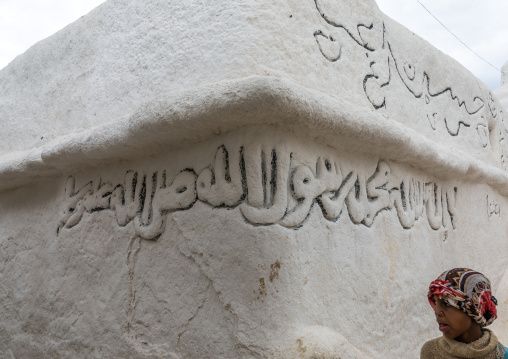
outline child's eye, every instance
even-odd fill
[[[451,307],[451,306],[448,302],[444,301],[443,303],[445,307]]]

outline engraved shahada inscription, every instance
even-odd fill
[[[164,170],[147,173],[127,171],[123,182],[114,186],[101,180],[91,181],[79,189],[75,189],[75,179],[72,175],[67,179],[65,200],[57,231],[76,226],[86,213],[107,210],[114,211],[118,226],[124,226],[132,221],[136,235],[146,239],[155,239],[164,231],[166,218],[171,212],[189,210],[198,200],[212,207],[238,207],[247,222],[254,225],[271,225],[276,224],[289,228],[298,228],[304,224],[314,205],[318,205],[324,218],[332,222],[346,216],[354,224],[370,227],[379,213],[385,210],[394,212],[403,228],[410,229],[421,216],[425,215],[430,226],[434,230],[441,228],[456,228],[456,206],[457,188],[410,177],[402,178],[394,174],[388,162],[381,160],[366,174],[356,169],[348,169],[332,158],[319,157],[312,168],[302,164],[293,165],[292,153],[273,146],[236,147],[230,151],[223,145],[216,150],[214,163],[197,174],[193,169],[185,168],[169,180]]]

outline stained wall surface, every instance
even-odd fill
[[[120,1],[110,0],[85,17],[28,50],[0,72],[0,271],[0,355],[9,358],[416,358],[424,341],[440,335],[426,296],[428,284],[444,270],[458,266],[475,268],[491,278],[501,318],[492,326],[501,340],[508,344],[508,287],[507,264],[508,126],[505,107],[488,88],[456,62],[381,13],[374,2],[332,1]]]

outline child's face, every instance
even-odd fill
[[[457,308],[451,306],[436,296],[434,298],[435,303],[434,310],[437,321],[439,325],[439,329],[445,337],[467,343],[478,339],[478,332],[481,338],[481,327],[469,316]]]

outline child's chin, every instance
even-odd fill
[[[455,334],[454,336],[450,329],[446,330],[446,331],[442,333],[444,337],[445,337],[449,339],[453,340],[457,337],[456,336]]]

